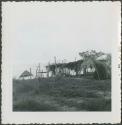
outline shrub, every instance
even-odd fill
[[[95,62],[96,70],[94,73],[94,78],[97,79],[104,80],[102,79],[107,79],[108,77],[107,78],[108,75],[107,68],[105,64],[100,62]]]

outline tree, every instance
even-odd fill
[[[86,51],[78,54],[83,58],[83,64],[82,62],[81,67],[83,70],[85,76],[87,74],[86,69],[90,67],[90,68],[94,67],[95,69],[95,73],[94,77],[100,80],[100,79],[104,79],[107,78],[108,70],[107,71],[108,67],[107,69],[107,64],[96,60],[97,58],[103,55],[107,55],[105,53],[101,52],[97,52],[94,50],[90,50],[92,51]],[[108,62],[110,65],[111,60],[110,62],[110,57],[111,57],[109,54],[108,59],[109,60]]]
[[[99,53],[94,50],[90,50],[92,51],[88,51],[80,52],[79,54],[83,59],[83,64],[82,62],[81,67],[83,70],[83,74],[86,76],[87,73],[86,70],[88,67],[93,67],[94,65],[94,59],[95,61],[97,57],[103,53],[99,52]]]

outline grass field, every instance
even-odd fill
[[[22,80],[13,80],[13,111],[111,111],[111,80],[97,80],[82,78],[61,78],[56,80],[53,78],[43,78],[39,80],[38,79]]]

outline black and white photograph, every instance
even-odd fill
[[[48,123],[57,123],[58,119],[62,123],[66,122],[69,123],[76,123],[74,122],[82,123],[82,121],[88,123],[94,123],[98,122],[109,123],[120,122],[121,101],[120,76],[120,62],[121,20],[121,6],[120,2],[113,2],[109,1],[95,2],[51,2],[11,2],[2,2],[2,97],[2,118],[4,123],[35,123],[39,122],[46,123],[46,119],[49,117]],[[53,114],[50,118],[50,113],[55,113],[55,121]]]

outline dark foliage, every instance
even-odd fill
[[[108,78],[108,74],[106,64],[102,63],[98,61],[95,62],[96,70],[94,73],[94,78],[97,79],[103,80]]]

